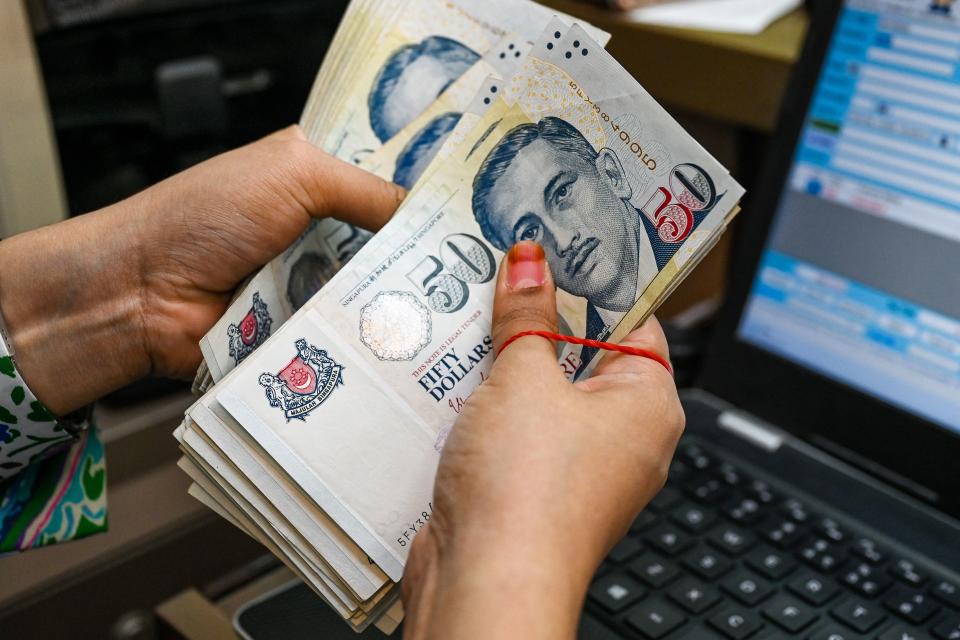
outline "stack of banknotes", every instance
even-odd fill
[[[527,0],[355,0],[349,5],[300,120],[309,140],[327,151],[408,188],[408,195],[391,220],[375,235],[334,220],[317,220],[293,245],[251,278],[201,344],[205,362],[194,385],[202,395],[175,433],[184,453],[180,466],[194,479],[190,493],[269,548],[358,631],[372,624],[389,633],[403,619],[398,586],[413,539],[430,519],[434,475],[446,437],[469,396],[489,372],[493,359],[490,329],[495,276],[502,254],[519,239],[541,242],[557,285],[561,332],[615,342],[651,314],[713,246],[736,213],[743,190],[713,158],[676,123],[604,49],[608,34]],[[557,350],[558,364],[571,379],[587,377],[601,356],[593,349],[565,344]]]

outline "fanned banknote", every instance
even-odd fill
[[[528,0],[477,3],[440,0],[351,2],[314,86],[300,123],[309,140],[342,159],[352,161],[378,175],[408,188],[415,183],[449,135],[482,80],[492,72],[508,78],[539,31],[557,13]],[[368,232],[331,219],[312,227],[289,250],[266,266],[239,292],[221,319],[201,341],[204,362],[195,378],[194,389],[202,393],[246,357],[335,273],[370,236]],[[589,26],[591,34],[605,45],[610,35]],[[372,56],[347,55],[347,50],[375,52]],[[573,18],[563,17],[565,25]]]
[[[459,119],[392,220],[310,298],[193,407],[178,435],[189,461],[183,465],[198,484],[193,491],[273,550],[358,630],[379,620],[386,628],[400,617],[396,590],[413,539],[430,518],[434,472],[447,435],[471,392],[482,382],[493,360],[490,324],[496,268],[505,250],[518,240],[537,240],[544,248],[558,287],[558,306],[564,330],[585,337],[615,339],[651,313],[714,244],[734,214],[743,191],[722,166],[680,128],[584,28],[555,20],[547,26],[509,80],[486,76]],[[572,378],[587,376],[599,356],[571,346],[558,352],[558,365]]]

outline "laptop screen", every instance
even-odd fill
[[[808,110],[787,183],[737,332],[743,340],[960,433],[960,3],[953,0],[847,0],[844,4]]]

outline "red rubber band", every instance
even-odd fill
[[[661,364],[672,376],[673,372],[670,363],[662,356],[652,351],[621,345],[559,334],[547,331],[532,330],[517,333],[508,339],[497,352],[497,357],[511,344],[522,337],[531,336],[539,336],[554,341],[560,341],[610,351],[647,358]]]

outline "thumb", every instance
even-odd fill
[[[292,127],[278,134],[303,142],[297,155],[300,174],[311,214],[315,217],[332,217],[372,231],[377,231],[388,221],[406,196],[406,191],[401,187],[361,168],[332,156],[307,141],[299,127]]]
[[[521,366],[537,372],[554,370],[559,374],[556,352],[551,341],[537,336],[525,337],[514,342],[500,355],[500,351],[509,339],[519,333],[534,330],[555,332],[557,328],[557,316],[555,288],[542,246],[534,242],[524,241],[513,246],[502,261],[497,283],[493,310],[492,335],[498,368],[505,366]]]

